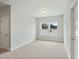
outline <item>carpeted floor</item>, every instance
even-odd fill
[[[63,43],[52,42],[48,41],[39,41],[37,40],[29,44],[15,50],[11,52],[6,52],[8,53],[2,54],[0,55],[0,59],[68,59],[66,52],[64,48],[64,47]]]

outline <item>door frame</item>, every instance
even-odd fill
[[[74,20],[74,8],[78,5],[78,1],[76,0],[75,0],[71,3],[73,4],[70,6],[70,13],[71,17],[70,15],[71,22],[71,26],[72,24],[72,20]],[[71,56],[71,58],[69,59],[73,59],[74,57],[74,53],[73,50],[74,52],[74,47],[72,47],[72,40],[73,42],[74,38],[72,38],[72,26],[71,27],[71,50],[70,48],[71,52],[70,50]],[[72,14],[73,14],[73,15],[72,16]],[[73,44],[74,46],[74,43]],[[73,56],[73,57],[72,58],[72,56]]]

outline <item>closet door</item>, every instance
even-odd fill
[[[0,27],[1,31],[0,29],[1,37],[1,42],[2,48],[4,48],[8,50],[9,50],[10,46],[10,39],[9,28],[10,30],[9,25],[9,17],[7,16],[3,16],[0,18],[1,20],[1,29]]]

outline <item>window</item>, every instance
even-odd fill
[[[42,29],[46,29],[44,30],[48,29],[48,25],[44,23],[42,25]]]

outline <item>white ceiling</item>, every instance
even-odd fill
[[[21,6],[22,11],[23,10],[29,14],[35,17],[40,17],[51,16],[60,15],[64,13],[64,12],[67,7],[69,0],[16,0],[14,1],[15,3],[18,7],[19,9]],[[48,10],[48,12],[44,13],[40,12],[41,7],[42,8],[47,8]],[[7,0],[3,0],[5,1]]]

